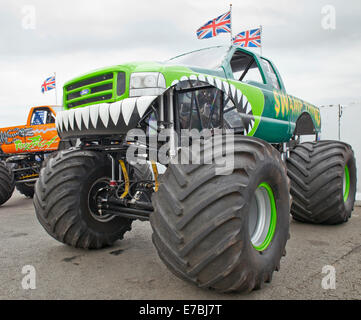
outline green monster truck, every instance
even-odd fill
[[[252,52],[240,48],[219,46],[196,51],[179,56],[162,63],[130,63],[97,70],[67,82],[64,86],[64,111],[57,116],[56,123],[59,136],[63,139],[80,139],[78,146],[60,152],[48,161],[36,185],[34,201],[37,216],[41,224],[52,237],[74,247],[95,249],[110,245],[129,231],[134,220],[150,220],[153,231],[153,241],[161,259],[174,274],[201,287],[210,288],[223,292],[248,291],[259,288],[266,282],[270,282],[274,271],[279,269],[289,235],[289,213],[298,221],[325,224],[338,224],[348,221],[354,206],[356,182],[356,171],[354,154],[350,145],[336,141],[319,141],[321,124],[319,108],[287,94],[279,72],[271,61]],[[166,165],[166,172],[159,177],[155,160]],[[314,142],[301,143],[299,138],[304,135],[314,135]],[[183,161],[183,157],[191,159],[200,161]]]

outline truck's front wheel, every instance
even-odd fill
[[[160,257],[174,274],[201,287],[212,288],[222,292],[243,291],[250,291],[261,287],[264,282],[269,282],[274,271],[279,269],[280,260],[285,251],[286,242],[289,236],[289,216],[290,206],[289,183],[285,166],[278,152],[270,145],[258,139],[242,137],[235,137],[234,150],[234,171],[227,175],[216,175],[215,164],[190,165],[171,164],[162,178],[158,192],[153,195],[154,211],[151,216],[151,223],[153,230],[153,241]],[[218,158],[225,149],[224,145],[214,144],[213,162],[218,163]],[[201,150],[201,156],[207,151]]]
[[[125,232],[131,230],[132,220],[120,217],[98,214],[95,198],[97,193],[109,183],[111,175],[111,162],[107,156],[98,152],[74,150],[61,151],[47,162],[40,175],[35,187],[34,203],[37,217],[41,224],[50,235],[59,241],[72,246],[82,248],[96,249],[111,245],[118,239],[122,239]],[[143,170],[143,174],[149,174],[150,171]]]

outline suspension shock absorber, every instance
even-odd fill
[[[110,155],[109,155],[111,159],[112,167],[112,175],[110,183],[109,181],[109,186],[113,188],[115,188],[117,186],[117,182],[115,176],[115,160],[114,156]]]
[[[153,161],[151,161],[152,168],[154,176],[154,185],[155,183],[154,191],[157,192],[159,188],[158,173],[158,171],[156,163]]]
[[[176,140],[175,133],[175,123],[174,104],[174,100],[173,102],[174,94],[174,90],[172,87],[169,92],[168,99],[169,118],[170,126],[170,149],[169,153],[171,158],[176,156],[177,152],[177,148],[175,138]]]
[[[126,166],[123,160],[119,160],[119,163],[123,174],[125,185],[124,191],[122,195],[119,197],[122,199],[126,197],[128,195],[129,191],[130,181],[129,183],[129,178]]]

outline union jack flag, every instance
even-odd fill
[[[47,78],[41,86],[42,93],[43,93],[52,89],[55,89],[56,84],[55,81],[55,76],[50,76],[52,77]]]
[[[233,44],[240,47],[261,47],[261,28],[257,28],[259,29],[255,29],[241,32],[242,33],[237,34],[233,40]]]
[[[216,36],[220,33],[230,33],[231,31],[231,11],[228,11],[228,12],[214,19],[209,21],[204,25],[197,30],[197,35],[198,39],[203,39],[210,38]]]

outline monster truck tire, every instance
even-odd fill
[[[356,191],[356,166],[354,154],[351,146],[345,143],[337,141],[320,141],[318,142],[309,142],[298,145],[290,152],[290,156],[287,162],[288,170],[288,174],[291,180],[291,194],[293,198],[293,203],[291,209],[291,213],[294,219],[298,221],[316,224],[338,224],[346,222],[350,217],[354,206]]]
[[[7,167],[5,163],[0,161],[0,205],[1,205],[8,201],[11,197],[13,193],[15,186],[14,176],[11,170]]]
[[[111,162],[107,156],[98,152],[75,150],[64,150],[57,153],[55,157],[51,157],[42,171],[35,187],[34,204],[38,220],[48,233],[57,240],[74,247],[92,249],[97,249],[112,245],[116,240],[121,239],[126,232],[131,230],[132,219],[112,216],[99,218],[95,216],[91,209],[92,189],[106,179],[110,180],[111,174]],[[141,175],[142,180],[148,179],[151,174],[149,167],[137,168],[135,175]]]
[[[216,175],[215,167],[225,147],[224,143],[214,142],[214,153],[210,147],[201,146],[201,159],[204,154],[208,160],[209,153],[213,164],[190,165],[170,164],[164,175],[161,177],[159,191],[152,196],[154,210],[150,218],[153,231],[153,242],[162,261],[175,275],[200,287],[214,289],[221,292],[235,292],[248,291],[261,288],[265,282],[270,282],[274,271],[279,270],[281,257],[285,254],[285,248],[289,235],[290,200],[289,183],[285,165],[282,161],[279,153],[270,145],[260,139],[245,137],[236,137],[232,150],[234,154],[234,171],[227,175]],[[256,228],[262,225],[261,219],[256,220],[257,214],[269,224],[268,228]],[[262,237],[256,237],[257,231],[262,231]],[[267,195],[262,203],[262,194]],[[260,201],[257,208],[257,195]]]
[[[33,198],[34,194],[35,183],[30,184],[24,183],[18,183],[20,184],[16,184],[16,188],[20,193],[29,198]]]
[[[46,167],[48,161],[52,158],[56,157],[57,153],[60,151],[69,149],[76,146],[76,140],[74,139],[70,140],[61,140],[59,143],[58,150],[56,151],[54,151],[47,155],[41,165],[41,169],[45,167]]]

